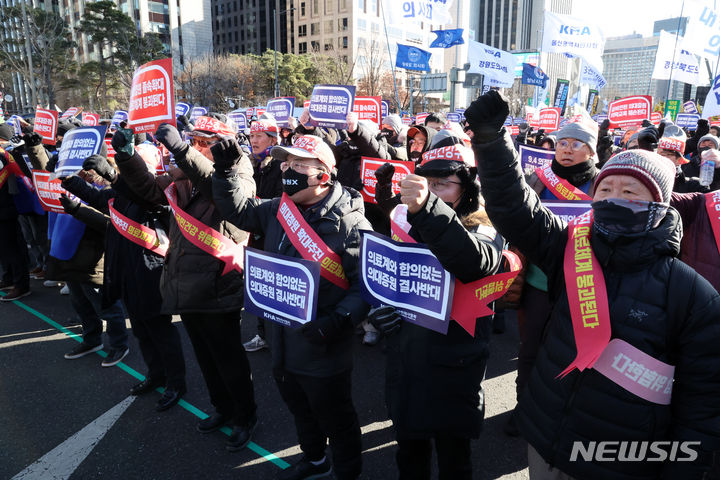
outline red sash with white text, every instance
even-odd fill
[[[591,209],[568,223],[568,239],[564,255],[564,276],[577,352],[576,358],[558,377],[563,377],[575,368],[581,371],[594,365],[610,341],[611,328],[607,292],[602,269],[592,250],[590,242],[590,234],[593,218]]]
[[[592,200],[592,198],[570,183],[566,180],[559,177],[553,172],[550,165],[536,168],[535,173],[548,190],[554,194],[558,199],[563,200],[577,201],[580,200]]]
[[[719,254],[720,252],[720,190],[705,194],[706,202],[706,208],[712,228]]]
[[[165,257],[168,245],[167,242],[161,242],[157,234],[154,230],[131,219],[119,213],[114,207],[114,199],[109,199],[108,204],[112,226],[124,237],[130,241],[159,255]]]
[[[206,253],[224,262],[225,266],[222,276],[228,273],[234,269],[242,273],[244,258],[244,245],[235,243],[214,229],[202,223],[182,210],[177,203],[177,187],[173,182],[164,191],[178,226],[183,236],[194,245]]]
[[[320,272],[321,276],[341,288],[347,290],[351,286],[345,274],[340,256],[331,250],[305,220],[295,204],[289,198],[287,194],[283,193],[277,214],[277,218],[292,244],[305,260],[315,261],[320,263],[321,268]]]
[[[520,260],[516,254],[507,250],[502,250],[503,257],[508,261],[510,268],[507,272],[488,276],[466,284],[456,279],[454,289],[451,313],[451,317],[467,331],[473,337],[475,333],[475,323],[477,318],[492,315],[494,311],[487,304],[501,297],[506,293],[521,269],[522,265]],[[417,243],[409,234],[410,226],[407,220],[407,208],[403,205],[398,205],[391,214],[391,234],[393,240],[408,243]]]
[[[19,178],[24,178],[24,175],[17,164],[15,162],[12,156],[7,152],[4,149],[0,148],[0,159],[4,165],[0,173],[0,188],[2,188],[11,174],[13,174]],[[32,185],[30,188],[32,189]]]

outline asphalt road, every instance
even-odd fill
[[[249,354],[254,378],[259,420],[252,447],[232,454],[224,449],[225,433],[200,434],[194,428],[199,416],[212,409],[186,333],[179,322],[188,372],[188,392],[181,404],[161,414],[153,410],[160,393],[155,392],[137,398],[129,396],[128,390],[145,371],[135,339],[131,336],[130,353],[120,366],[101,368],[101,352],[75,360],[65,360],[62,355],[75,346],[81,329],[67,296],[60,296],[57,288],[43,288],[40,282],[32,281],[33,294],[17,302],[0,305],[0,479],[16,478],[26,480],[70,478],[75,479],[273,479],[282,467],[300,458],[292,419],[278,393],[270,373],[270,353],[266,350]],[[507,332],[494,336],[486,380],[486,418],[481,438],[472,444],[475,479],[527,479],[526,442],[505,436],[501,430],[515,402],[514,385],[518,334],[514,316],[508,311]],[[396,479],[394,458],[395,448],[391,423],[387,421],[383,397],[384,357],[381,346],[363,347],[358,336],[355,352],[354,396],[363,432],[363,479]],[[250,339],[255,333],[254,321],[243,324],[243,339]]]

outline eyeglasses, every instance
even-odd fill
[[[558,145],[558,148],[564,149],[570,146],[572,150],[577,151],[581,149],[585,144],[584,142],[577,140],[573,141],[572,143],[566,140],[560,140],[557,145]]]
[[[440,179],[434,180],[428,182],[429,188],[436,190],[443,190],[447,188],[450,184],[461,185],[463,183],[449,180],[445,179]]]
[[[204,148],[209,148],[213,146],[218,141],[215,139],[203,139],[195,137],[194,136],[192,140],[193,146]]]
[[[312,171],[321,172],[325,172],[324,168],[313,165],[311,165],[297,161],[286,161],[281,164],[281,169],[283,172],[290,168],[297,172],[302,173],[308,174]]]

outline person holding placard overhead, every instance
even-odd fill
[[[451,320],[446,335],[403,320],[392,306],[383,305],[370,311],[369,320],[387,337],[386,404],[395,429],[398,446],[396,459],[401,479],[416,480],[430,479],[433,442],[436,450],[440,479],[464,480],[472,478],[471,439],[479,437],[484,415],[484,393],[481,383],[485,375],[492,325],[491,316],[471,315],[474,325],[469,327]],[[456,143],[425,152],[413,175],[409,175],[400,182],[400,194],[392,198],[391,181],[395,168],[387,162],[375,172],[377,178],[376,197],[382,206],[401,202],[391,215],[393,236],[407,242],[423,243],[433,252],[444,268],[459,281],[468,284],[486,279],[496,273],[502,261],[503,240],[494,230],[483,208],[473,152],[456,137]],[[453,303],[459,296],[474,297],[456,285]],[[403,236],[403,225],[410,228]]]
[[[640,148],[619,153],[607,161],[594,182],[591,209],[567,223],[547,210],[522,177],[516,151],[503,122],[510,108],[498,91],[491,91],[472,103],[464,114],[474,131],[473,144],[488,214],[499,232],[547,274],[552,308],[536,362],[519,399],[516,418],[520,432],[529,443],[528,458],[531,479],[698,479],[711,468],[713,453],[720,450],[720,361],[717,346],[720,341],[720,296],[704,278],[678,259],[682,229],[679,214],[669,205],[676,169],[670,160]]]
[[[224,217],[237,228],[265,235],[265,252],[316,261],[320,250],[322,255],[315,320],[295,328],[272,323],[271,347],[274,377],[282,397],[294,417],[303,457],[277,477],[284,480],[299,480],[328,474],[332,468],[325,454],[328,437],[332,453],[332,466],[338,479],[356,479],[361,473],[361,432],[351,395],[352,343],[353,328],[363,320],[368,309],[360,294],[358,277],[360,230],[372,230],[369,222],[365,219],[362,196],[354,190],[345,188],[336,181],[335,159],[329,146],[318,136],[304,135],[296,138],[292,147],[277,146],[269,153],[282,161],[283,196],[268,200],[250,198],[235,172],[244,158],[235,139],[222,141],[212,148],[215,165],[213,188],[215,204]]]

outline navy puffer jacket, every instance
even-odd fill
[[[550,295],[554,306],[535,365],[526,388],[520,394],[517,421],[522,434],[546,461],[572,477],[586,479],[679,479],[701,478],[711,459],[710,452],[720,449],[720,314],[720,296],[706,280],[677,259],[682,229],[678,213],[672,208],[658,227],[648,232],[611,240],[592,229],[591,245],[604,273],[610,309],[612,338],[619,338],[657,359],[676,367],[671,405],[665,406],[649,402],[625,390],[593,369],[572,372],[562,379],[556,377],[575,359],[576,349],[563,272],[563,257],[567,239],[567,225],[548,211],[524,181],[509,133],[489,143],[474,145],[488,214],[501,234],[547,274]],[[636,441],[690,440],[703,442],[696,462],[601,462],[569,461],[574,441]]]

